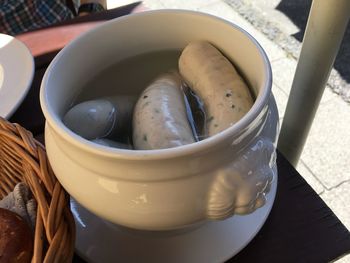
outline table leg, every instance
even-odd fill
[[[326,0],[314,0],[312,4],[310,13],[307,24],[301,52],[296,70],[284,118],[278,143],[278,148],[289,161],[292,165],[296,166],[300,157],[301,153],[310,129],[326,84],[336,56],[338,52],[350,15],[350,0],[338,0],[334,1]]]

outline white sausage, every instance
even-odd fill
[[[141,149],[145,150],[171,148],[195,142],[192,131],[187,119],[186,110],[183,97],[184,96],[181,90],[181,78],[175,73],[161,75],[144,90],[135,106],[133,121],[133,143],[135,149]]]
[[[253,100],[248,87],[228,59],[221,54],[222,53],[209,43],[204,41],[190,43],[186,46],[181,55],[179,61],[179,69],[180,73],[187,83],[203,101],[206,109],[207,119],[207,128],[209,137],[231,126],[241,119],[249,110],[252,106]]]

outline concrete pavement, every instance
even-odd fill
[[[349,133],[350,127],[350,105],[332,90],[329,84],[325,91],[297,169],[306,180],[323,199],[348,229],[350,229],[350,139]],[[244,29],[257,39],[268,55],[272,66],[273,74],[273,93],[277,101],[281,120],[282,121],[295,70],[300,49],[300,44],[289,35],[297,33],[298,29],[284,14],[275,9],[280,0],[199,0],[144,0],[144,5],[150,9],[175,8],[195,10],[212,14],[233,22]],[[127,0],[107,0],[108,7],[111,8],[132,2]],[[335,82],[348,84],[344,79],[338,80],[339,74],[335,70],[332,74]],[[350,256],[346,256],[336,262],[350,262]]]

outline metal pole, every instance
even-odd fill
[[[313,0],[303,41],[302,47],[293,82],[278,142],[278,148],[294,167],[297,165],[299,159],[310,129],[321,98],[336,56],[338,52],[350,15],[350,0]]]

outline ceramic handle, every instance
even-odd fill
[[[265,204],[266,200],[265,195],[269,192],[270,186],[275,174],[276,157],[275,146],[271,140],[263,137],[258,137],[254,143],[226,167],[218,172],[210,190],[207,211],[207,216],[209,219],[220,220],[227,218],[235,214],[249,214]]]

